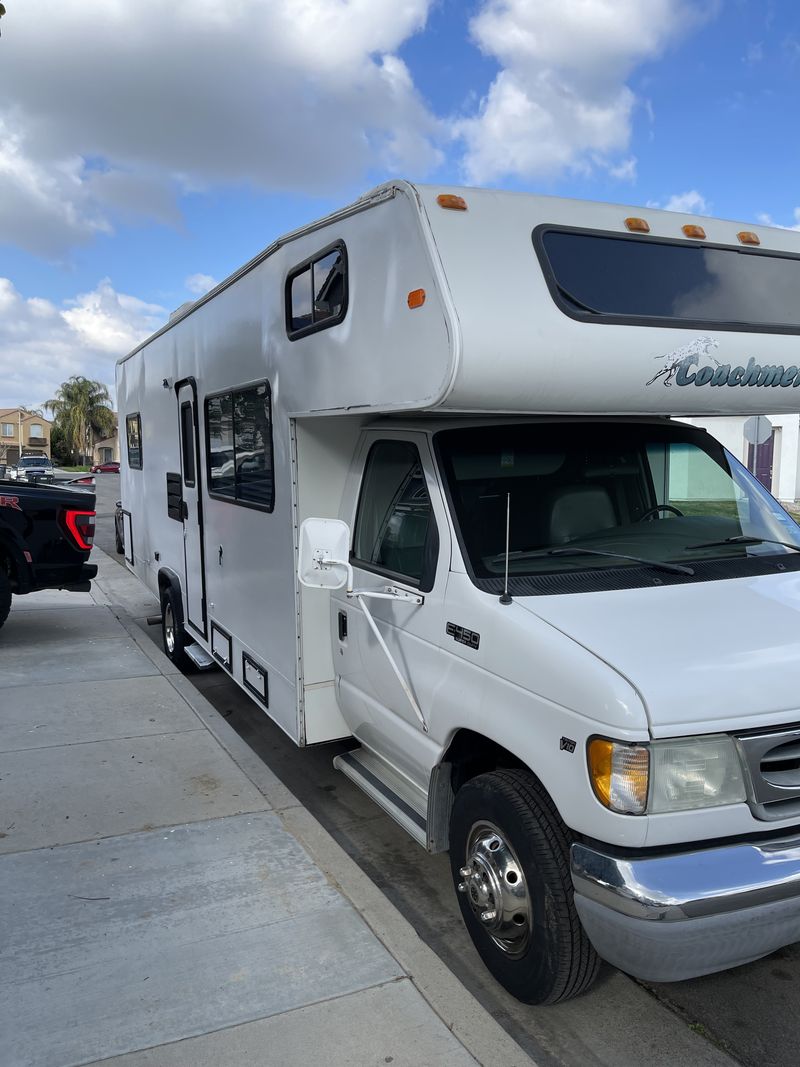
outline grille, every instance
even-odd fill
[[[769,821],[800,816],[800,726],[793,726],[777,731],[741,734],[736,739],[744,758],[749,780],[748,802],[756,818]]]

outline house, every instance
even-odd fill
[[[15,463],[22,454],[42,454],[51,457],[51,443],[50,439],[52,422],[40,415],[30,413],[19,407],[12,408],[0,408],[0,463],[9,464]]]
[[[94,442],[92,450],[92,463],[97,464],[112,461],[120,462],[120,454],[117,413],[114,411],[114,427],[111,434],[107,437]]]
[[[704,427],[750,470],[775,497],[786,504],[800,500],[800,414],[772,415],[766,420],[771,428],[769,435],[761,444],[755,445],[748,442],[745,435],[745,428],[748,418],[740,416],[733,417],[689,418],[682,420]]]

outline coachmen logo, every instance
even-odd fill
[[[662,367],[645,385],[650,386],[663,378],[663,385],[670,387],[674,383],[679,386],[778,387],[784,388],[800,386],[800,368],[796,365],[788,366],[759,364],[751,357],[746,366],[733,366],[721,363],[711,352],[720,346],[715,338],[708,336],[700,336],[690,343],[661,357]]]

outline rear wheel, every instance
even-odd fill
[[[0,626],[1,628],[8,616],[11,606],[12,595],[10,578],[5,568],[5,563],[0,557]]]
[[[550,1004],[571,998],[588,989],[597,975],[599,960],[580,923],[574,907],[569,862],[570,835],[546,792],[532,774],[516,768],[483,774],[467,782],[456,795],[451,821],[450,842],[451,865],[463,919],[475,946],[491,973],[510,993],[527,1004]]]
[[[171,585],[162,591],[162,635],[164,650],[169,659],[182,671],[190,665],[190,661],[185,652],[186,640],[182,622],[182,609],[179,596]]]

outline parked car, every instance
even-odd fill
[[[51,483],[56,480],[52,463],[48,457],[41,455],[24,455],[18,459],[17,463],[6,471],[6,478],[13,481],[33,483]]]
[[[60,483],[65,485],[77,488],[88,487],[94,490],[96,482],[93,474],[85,473],[81,474]]]
[[[117,461],[108,461],[93,465],[90,469],[91,473],[119,473],[120,469],[120,463]]]
[[[0,483],[0,628],[5,621],[12,603],[12,594],[19,596],[43,589],[53,588],[74,591],[88,591],[97,571],[96,565],[87,563],[93,543],[95,528],[95,495],[90,491],[81,492],[59,485],[41,485],[5,480]]]

